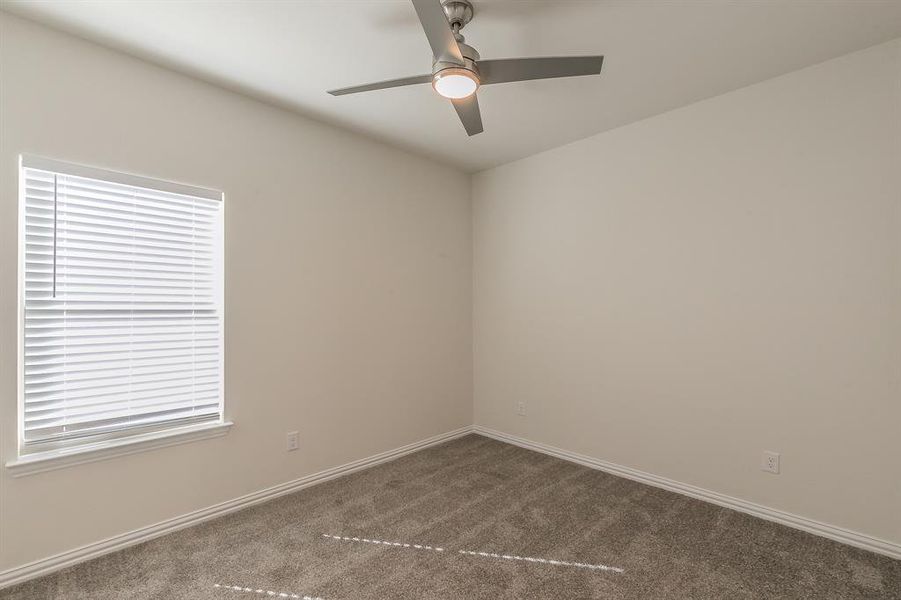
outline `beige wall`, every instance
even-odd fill
[[[901,44],[899,40],[680,109],[479,174],[474,179],[474,392],[477,424],[901,543],[901,126]],[[777,477],[758,470],[763,450],[781,451],[783,473]],[[514,413],[518,401],[527,403],[525,418]]]
[[[2,570],[444,432],[471,424],[471,217],[468,176],[436,164],[0,13],[0,338],[0,460],[15,457],[16,363],[17,154],[22,152],[224,190],[226,197],[226,413],[237,424],[225,437],[14,479],[0,467],[0,566]],[[301,431],[301,450],[285,453],[285,432]]]

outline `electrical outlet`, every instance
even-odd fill
[[[526,414],[526,407],[525,402],[518,402],[517,405],[517,415],[520,416],[525,416]]]
[[[780,474],[780,455],[781,454],[769,451],[764,451],[761,464],[761,470],[775,474]]]
[[[299,432],[295,431],[291,432],[288,432],[286,436],[286,451],[292,451],[297,450],[299,446]]]

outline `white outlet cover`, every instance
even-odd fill
[[[761,470],[775,474],[780,474],[780,454],[775,452],[765,451],[763,454],[761,465]]]
[[[288,432],[286,436],[286,447],[287,451],[297,450],[299,446],[299,432],[296,431],[292,432]]]

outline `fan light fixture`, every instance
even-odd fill
[[[468,97],[475,93],[479,86],[479,82],[476,76],[473,72],[463,68],[448,68],[440,71],[433,76],[433,88],[440,95],[446,98],[453,99],[460,99]]]

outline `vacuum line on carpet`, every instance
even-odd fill
[[[590,564],[532,557],[465,550],[456,551],[463,555],[544,564],[580,568],[592,570],[623,573],[625,569],[598,564]],[[444,552],[444,548],[425,545],[386,541],[355,537],[322,534],[323,538],[345,541],[404,548]]]
[[[623,573],[625,569],[603,565],[597,565],[548,559],[522,556],[463,550],[458,550],[459,554],[482,557],[536,563],[573,567],[595,570],[607,571],[619,573]]]
[[[288,598],[296,600],[325,600],[319,597],[315,597],[286,592],[278,592],[270,590],[238,586],[219,584],[218,583],[213,585],[216,588],[255,594],[265,596],[279,598]]]
[[[394,547],[441,552],[445,552],[443,547],[435,547],[428,545],[413,544],[370,539],[366,538],[339,536],[326,534],[322,534],[322,537],[342,541],[347,541]]]

